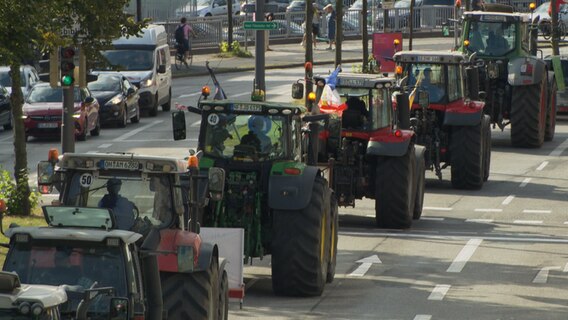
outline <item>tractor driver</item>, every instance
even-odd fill
[[[115,216],[118,229],[129,230],[134,225],[137,208],[133,203],[119,194],[122,183],[120,179],[112,178],[107,181],[107,189],[108,193],[99,201],[98,207],[111,209]]]
[[[434,103],[438,102],[443,98],[445,93],[443,89],[437,84],[432,83],[432,72],[431,68],[426,67],[423,72],[424,78],[420,81],[419,86],[424,90],[428,91],[429,95],[429,100]]]

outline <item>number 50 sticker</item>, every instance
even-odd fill
[[[93,177],[92,174],[88,173],[85,173],[80,176],[80,183],[81,187],[90,187],[93,181]]]

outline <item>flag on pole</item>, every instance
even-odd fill
[[[227,97],[224,91],[216,78],[216,77],[213,70],[209,67],[209,63],[207,60],[206,65],[206,67],[210,74],[212,80],[215,87],[215,93],[213,99],[216,100],[222,100],[227,99]]]

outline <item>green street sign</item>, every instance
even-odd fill
[[[244,24],[244,29],[247,30],[274,30],[278,28],[278,26],[276,22],[266,21],[245,21]]]

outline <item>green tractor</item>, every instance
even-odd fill
[[[474,54],[479,68],[479,90],[486,93],[484,113],[490,116],[492,124],[503,130],[507,125],[511,124],[511,141],[514,146],[534,148],[541,147],[544,141],[550,141],[554,138],[556,118],[556,96],[557,86],[554,74],[547,66],[542,57],[537,57],[537,28],[531,22],[531,14],[514,12],[505,6],[493,6],[487,11],[477,11],[465,12],[462,17],[462,40],[458,50],[469,55]]]
[[[204,173],[213,167],[224,168],[226,175],[225,192],[222,198],[210,199],[199,220],[201,227],[244,228],[244,262],[248,263],[252,258],[272,254],[272,280],[273,290],[277,295],[296,296],[318,296],[322,294],[325,284],[333,281],[335,272],[338,232],[338,207],[335,195],[328,182],[329,168],[319,167],[310,150],[314,150],[313,143],[317,143],[317,138],[314,134],[325,115],[309,115],[304,107],[288,104],[264,102],[247,102],[231,100],[200,100],[197,107],[189,106],[188,111],[202,115],[198,144],[199,168]],[[183,111],[175,111],[173,116],[174,140],[185,139],[185,116]]]

